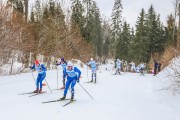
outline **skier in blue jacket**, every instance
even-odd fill
[[[61,65],[62,69],[64,70],[66,68],[67,64],[67,63],[64,58],[61,58],[60,61],[57,61],[56,65],[58,65],[56,66]],[[65,89],[65,83],[64,72],[63,73],[63,82],[62,80],[63,84],[63,87],[59,88],[61,89]]]
[[[46,69],[44,65],[45,64],[40,64],[38,60],[36,60],[33,66],[29,67],[32,69],[36,69],[34,70],[38,71],[38,75],[36,81],[36,91],[35,89],[34,93],[41,93],[42,91],[42,83],[46,76]]]
[[[64,94],[62,98],[60,98],[60,100],[64,100],[66,97],[69,86],[71,85],[71,101],[75,100],[74,99],[74,87],[76,84],[77,81],[79,84],[80,75],[81,77],[81,72],[78,68],[73,66],[71,62],[68,62],[67,67],[63,70],[64,74],[63,78],[64,76],[64,78],[67,77],[66,86],[65,87]]]
[[[116,61],[116,73],[114,74],[120,74],[121,76],[121,71],[120,73],[122,66],[122,60],[121,62],[118,58]]]
[[[90,82],[93,82],[93,76],[95,80],[95,84],[96,82],[96,73],[97,65],[95,61],[94,62],[93,58],[91,58],[89,63],[87,64],[91,66],[92,76],[92,78]]]

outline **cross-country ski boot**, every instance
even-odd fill
[[[72,94],[71,99],[70,101],[74,101],[74,94],[73,96]]]
[[[42,93],[42,88],[40,88],[39,93]]]
[[[39,92],[39,88],[38,88],[34,91],[32,92],[34,93],[38,93]]]
[[[66,86],[64,86],[60,88],[61,90],[66,88],[64,87]]]
[[[66,96],[63,96],[63,97],[58,100],[62,100],[60,101],[65,100]]]

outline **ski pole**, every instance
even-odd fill
[[[45,81],[51,93],[52,93],[52,91],[49,86],[49,83],[48,85],[46,78]]]
[[[87,75],[88,81],[89,83],[88,71],[88,64],[87,66]]]
[[[87,91],[80,83],[78,83],[81,87],[82,88],[83,88],[86,93],[94,100],[93,98]]]
[[[95,74],[96,76],[96,77],[95,80],[96,78],[95,85],[98,81],[97,72],[97,70]]]
[[[58,88],[58,65],[57,67],[57,90]]]
[[[32,70],[32,74],[34,82],[35,82],[35,78]]]

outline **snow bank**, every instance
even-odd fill
[[[162,89],[169,90],[172,92],[174,93],[172,94],[180,93],[180,56],[177,57],[171,60],[169,65],[160,72],[157,76],[161,81],[162,82],[161,86],[164,88]]]
[[[20,70],[21,72],[24,68],[24,65],[23,64],[18,62],[14,62],[12,66],[12,64],[6,64],[1,67],[0,68],[0,75],[5,75],[16,74],[20,73]]]

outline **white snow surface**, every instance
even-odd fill
[[[102,65],[97,73],[98,79],[97,84],[91,83],[84,83],[90,80],[91,76],[90,69],[87,69],[87,67],[81,68],[79,67],[82,72],[82,77],[80,80],[80,84],[93,96],[94,100],[92,100],[79,84],[76,84],[75,89],[75,97],[76,101],[68,106],[63,107],[61,106],[69,101],[62,101],[54,103],[42,104],[41,102],[58,99],[63,96],[63,90],[57,90],[50,92],[47,86],[43,87],[43,91],[48,91],[46,93],[31,97],[28,97],[31,95],[17,95],[21,93],[29,92],[35,90],[35,86],[33,78],[32,73],[25,73],[18,75],[0,77],[0,120],[180,120],[180,95],[173,96],[170,92],[163,90],[159,90],[164,86],[159,79],[159,76],[154,76],[151,74],[145,74],[145,76],[141,76],[137,73],[125,73],[122,75],[111,75],[116,71],[105,71],[106,65]],[[50,70],[52,71],[47,71],[47,75],[46,79],[51,89],[57,89],[57,70]],[[58,85],[59,89],[62,85],[62,70],[58,69],[58,75],[59,81]],[[68,91],[67,98],[70,98],[70,91]],[[33,72],[34,76],[36,77],[38,73]]]

